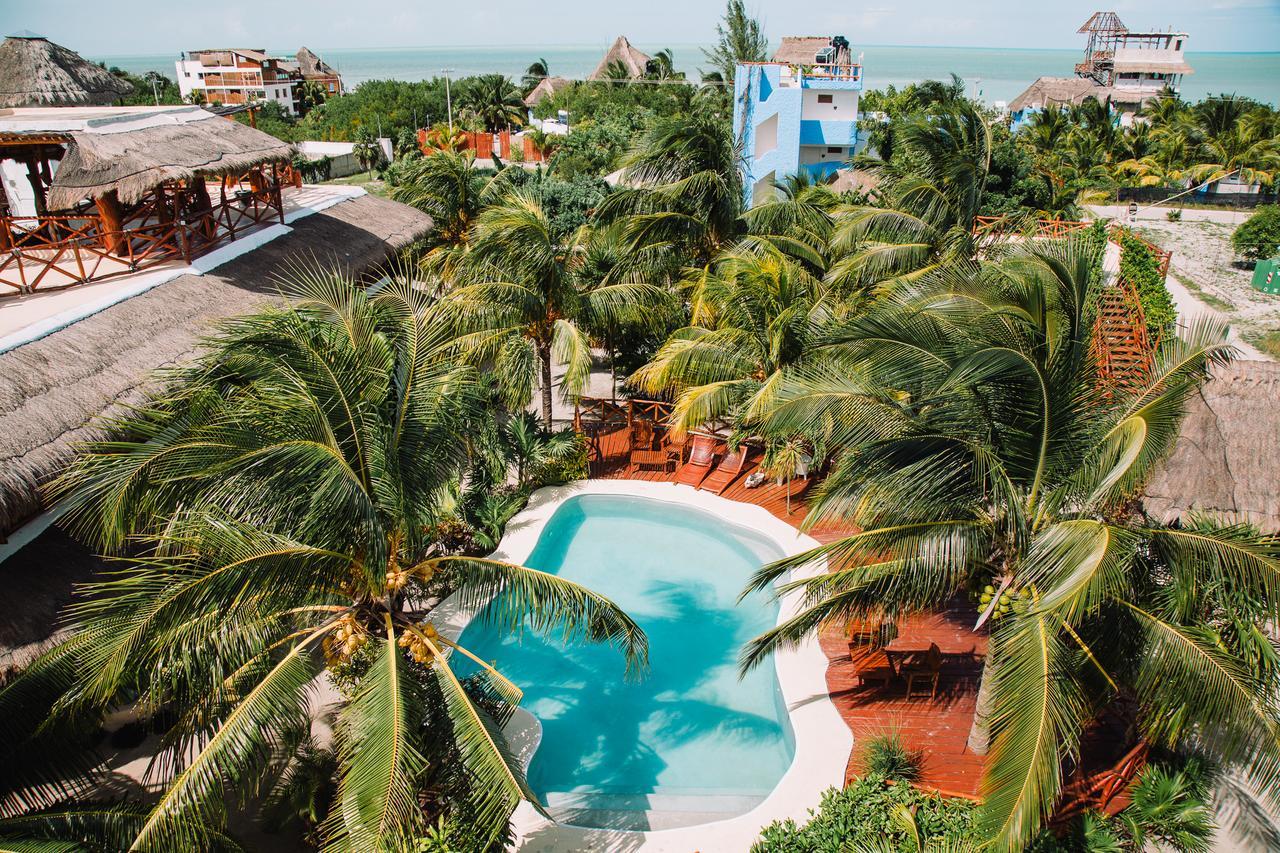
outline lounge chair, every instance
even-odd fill
[[[735,451],[727,453],[712,473],[698,487],[711,491],[718,495],[722,494],[744,470],[748,460],[749,449],[744,444]]]
[[[709,436],[698,435],[693,438],[692,445],[688,462],[679,470],[675,483],[697,487],[708,475],[712,469],[716,454],[717,441]]]

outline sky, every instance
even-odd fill
[[[711,42],[724,7],[722,0],[419,0],[306,0],[299,2],[224,0],[0,0],[0,33],[27,29],[87,55],[161,54],[202,47],[227,46],[286,48],[302,44],[315,49],[479,45],[501,43],[516,45],[606,45],[619,33],[638,43],[682,45]],[[792,0],[747,0],[748,9],[762,19],[771,42],[785,35],[845,34],[853,44],[1058,48],[1080,49],[1083,37],[1075,31],[1096,7],[1094,2],[1024,0],[884,0],[808,2]],[[1108,4],[1132,30],[1175,27],[1190,33],[1189,51],[1280,51],[1280,0],[1113,0]]]

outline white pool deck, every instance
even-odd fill
[[[843,785],[846,763],[852,747],[852,734],[828,696],[826,677],[828,660],[815,637],[795,649],[778,652],[774,657],[778,681],[794,734],[795,754],[792,764],[772,792],[747,812],[728,818],[674,828],[639,830],[587,828],[557,822],[541,814],[531,803],[521,802],[512,818],[515,837],[514,849],[528,853],[565,853],[569,851],[623,851],[639,853],[710,853],[747,851],[767,824],[787,818],[805,819],[827,787]],[[494,558],[523,564],[531,554],[547,522],[566,499],[582,495],[634,496],[698,509],[770,539],[788,557],[819,545],[761,507],[729,500],[690,487],[668,483],[621,480],[591,480],[535,491],[526,509],[511,519]],[[519,710],[505,730],[511,750],[528,766],[540,741],[541,727],[530,713]],[[473,616],[449,599],[436,612],[437,624],[445,635],[455,640]],[[793,593],[782,600],[778,618],[779,624],[799,611],[799,593]],[[655,798],[648,804],[655,810],[653,823],[663,823],[660,813],[678,807]],[[792,575],[791,579],[820,573],[824,568],[817,566]]]

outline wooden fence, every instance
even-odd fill
[[[126,228],[108,231],[97,213],[30,217],[0,216],[0,296],[52,290],[133,273],[174,260],[187,262],[240,237],[245,230],[284,220],[279,187],[247,188],[237,183],[230,187],[223,183],[218,201],[203,209],[191,207],[191,195],[164,187],[132,212]]]

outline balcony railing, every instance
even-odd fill
[[[235,239],[247,229],[284,220],[279,186],[269,186],[258,189],[238,185],[205,210],[189,207],[168,221],[153,220],[159,209],[156,198],[138,208],[125,228],[105,231],[102,218],[96,214],[20,217],[0,216],[0,296],[48,291],[141,271],[173,260],[187,262]],[[173,205],[172,195],[165,204]]]

